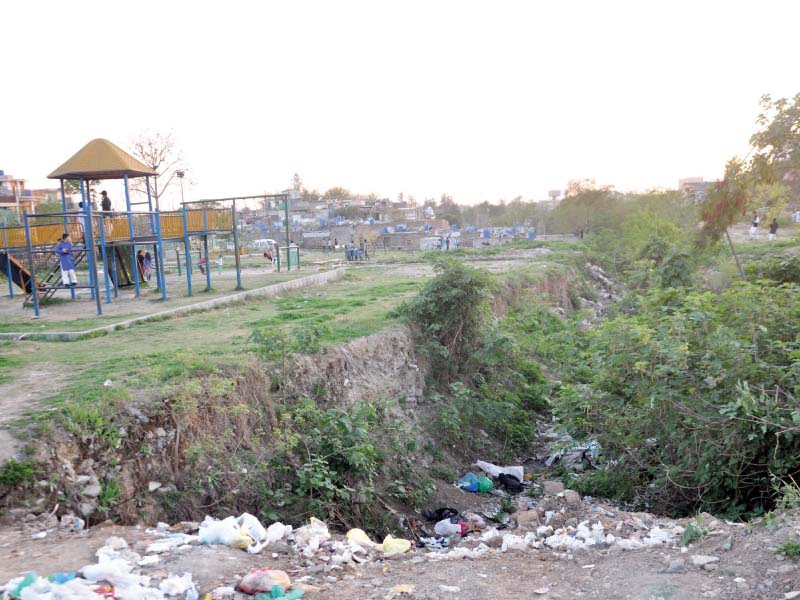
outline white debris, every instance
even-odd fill
[[[302,548],[302,552],[305,556],[310,557],[318,550],[322,542],[330,539],[331,535],[325,523],[311,516],[309,524],[302,527],[294,532],[294,537],[298,547]]]
[[[168,578],[160,582],[159,588],[166,596],[177,596],[187,594],[191,589],[195,587],[193,582],[191,573],[184,573],[183,576],[179,576],[170,574]]]
[[[513,476],[521,482],[524,480],[524,468],[521,466],[505,466],[501,467],[485,461],[478,461],[474,464],[476,466],[491,476],[495,478],[499,477],[501,474],[505,473]]]

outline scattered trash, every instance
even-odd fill
[[[106,379],[103,384],[105,388],[106,387],[110,387],[113,386],[113,381],[109,379]]]
[[[159,588],[165,595],[172,596],[187,594],[190,590],[195,589],[195,598],[196,596],[196,590],[190,573],[184,573],[184,576],[171,575],[159,583]]]
[[[495,478],[499,478],[503,474],[508,474],[513,476],[520,482],[524,480],[524,468],[521,466],[509,466],[501,467],[485,461],[478,461],[474,464],[489,475]]]
[[[205,544],[220,544],[240,549],[246,549],[250,546],[255,544],[254,540],[247,532],[243,530],[235,517],[231,516],[221,520],[214,519],[213,517],[207,516],[200,525],[198,535],[200,543]]]
[[[395,538],[390,534],[385,537],[383,544],[383,551],[385,556],[391,556],[404,553],[409,551],[411,547],[411,541],[399,538]]]
[[[511,494],[516,494],[521,493],[524,489],[524,487],[521,480],[512,474],[502,473],[497,478],[499,483]]]
[[[266,592],[271,593],[274,586],[279,586],[284,590],[290,588],[291,582],[288,574],[283,571],[277,570],[272,570],[267,567],[259,569],[253,569],[247,573],[238,585],[238,589],[244,593],[250,595],[255,595],[261,592]]]
[[[303,549],[302,552],[305,556],[310,557],[318,550],[322,542],[331,538],[331,536],[326,524],[312,516],[309,524],[298,529],[294,534],[295,540],[298,546]]]
[[[491,490],[494,486],[492,480],[487,477],[483,476],[484,477],[479,477],[477,481],[478,485],[478,491],[481,493],[485,493]]]
[[[293,528],[289,525],[285,525],[279,522],[277,522],[270,525],[266,530],[266,536],[263,541],[268,545],[277,542],[292,533]]]
[[[426,518],[431,521],[440,521],[444,519],[448,519],[452,517],[458,516],[458,511],[454,509],[450,508],[438,508],[433,510],[424,510],[422,515]]]
[[[437,535],[442,536],[448,536],[456,534],[460,535],[462,530],[460,525],[451,521],[452,520],[448,518],[440,521],[435,525],[434,530]]]
[[[479,490],[478,477],[475,473],[469,472],[458,480],[456,485],[460,487],[466,491],[472,492],[476,492]]]
[[[595,440],[589,440],[583,443],[577,443],[571,436],[567,435],[562,438],[567,444],[561,449],[549,455],[545,460],[545,466],[549,468],[559,461],[568,467],[577,470],[582,470],[584,465],[585,460],[590,467],[595,467],[594,461],[601,455],[601,445]]]

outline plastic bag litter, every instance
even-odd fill
[[[560,460],[569,467],[577,467],[585,460],[592,466],[594,466],[594,461],[598,458],[602,451],[600,444],[595,440],[589,440],[584,443],[575,442],[570,436],[566,436],[567,441],[573,443],[563,449],[550,454],[545,461],[545,466],[549,468],[554,464]]]
[[[469,472],[458,480],[456,485],[460,487],[466,491],[472,492],[476,492],[479,490],[478,477],[475,473]]]
[[[390,534],[384,538],[383,545],[384,556],[391,556],[404,553],[410,550],[411,546],[411,541],[399,538],[395,538]]]
[[[309,524],[302,527],[294,532],[295,541],[299,547],[303,549],[302,552],[305,556],[310,557],[318,550],[322,542],[331,538],[331,536],[326,524],[315,517],[311,517]]]
[[[189,593],[192,588],[195,588],[191,573],[186,572],[181,576],[170,574],[168,578],[160,582],[159,589],[161,591],[166,595],[171,596],[177,596]]]
[[[85,579],[93,582],[105,581],[112,584],[116,588],[126,588],[149,584],[149,578],[131,573],[133,565],[122,559],[110,559],[96,564],[84,566],[81,570],[82,574]]]
[[[482,533],[479,539],[483,542],[488,542],[497,538],[503,537],[502,535],[496,528],[492,527],[493,528],[488,529]]]
[[[479,477],[477,481],[478,485],[478,491],[482,493],[488,492],[494,487],[492,480],[484,476],[483,477]]]
[[[523,466],[498,466],[485,461],[477,461],[474,465],[491,476],[497,478],[503,473],[509,474],[515,476],[521,483],[524,479],[524,470]]]
[[[248,513],[244,513],[235,520],[243,531],[247,533],[255,542],[260,542],[264,541],[267,535],[267,530],[259,520],[254,516]]]
[[[275,599],[288,600],[295,600],[303,596],[305,592],[301,589],[293,589],[287,592],[277,585],[273,587],[270,593],[260,593],[256,596],[256,600],[271,600]]]
[[[43,598],[56,598],[60,600],[99,600],[100,596],[93,590],[85,580],[74,579],[61,584],[39,577],[30,585],[21,590],[19,597],[23,600],[40,600]]]
[[[665,544],[673,542],[676,538],[675,534],[656,526],[649,531],[648,537],[643,540],[644,544],[649,546]]]
[[[270,525],[266,530],[266,536],[264,540],[267,544],[275,543],[276,542],[291,534],[293,529],[291,525],[285,525],[279,522],[277,522]]]
[[[271,593],[274,586],[280,586],[284,591],[292,586],[289,576],[286,572],[279,570],[272,570],[267,567],[259,569],[253,569],[246,574],[238,585],[238,589],[244,593],[254,595],[263,592]]]
[[[569,550],[573,550],[579,548],[584,548],[587,544],[583,541],[572,535],[565,529],[559,529],[552,535],[546,538],[544,542],[549,548],[563,548]]]
[[[435,525],[434,530],[436,535],[443,536],[448,536],[456,534],[461,534],[462,528],[458,523],[454,523],[448,518],[440,521]]]
[[[218,520],[206,515],[206,517],[200,525],[198,536],[200,543],[205,544],[219,544],[229,546],[240,549],[245,549],[254,544],[253,538],[246,532],[242,530],[235,517],[230,516],[222,520]]]
[[[501,552],[506,552],[510,550],[526,550],[530,548],[530,541],[525,537],[512,534],[509,534],[502,536],[503,542],[502,540]]]
[[[363,530],[356,528],[348,530],[346,537],[349,540],[351,547],[355,546],[360,549],[365,549],[380,548],[382,545],[373,542]]]

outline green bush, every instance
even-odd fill
[[[615,317],[585,335],[585,345],[568,360],[586,365],[588,372],[568,366],[562,371],[572,376],[561,389],[555,405],[557,415],[575,437],[596,437],[607,455],[624,458],[614,469],[622,469],[633,487],[632,494],[652,509],[673,514],[685,514],[708,508],[736,517],[757,514],[775,502],[771,492],[771,477],[785,478],[798,472],[800,407],[794,394],[800,383],[800,292],[797,288],[742,284],[716,295],[675,288],[651,291],[637,303],[635,315]]]
[[[419,328],[418,339],[421,347],[431,358],[436,376],[440,381],[447,383],[454,380],[459,374],[468,371],[472,356],[479,348],[489,316],[488,301],[494,282],[490,275],[484,271],[468,266],[456,259],[446,257],[437,261],[434,268],[437,274],[420,292],[415,298],[402,305],[398,311]]]
[[[781,256],[773,256],[765,259],[747,263],[745,266],[745,271],[749,279],[753,280],[760,279],[771,280],[779,284],[783,284],[792,283],[796,284],[800,283],[800,256],[795,255],[791,256],[779,255]]]
[[[792,560],[797,560],[800,556],[800,542],[792,541],[787,541],[778,548],[779,553],[783,554],[783,555]]]
[[[39,472],[35,462],[27,460],[25,461],[18,461],[12,458],[5,463],[0,471],[0,485],[11,487],[25,486],[33,481],[37,476]]]

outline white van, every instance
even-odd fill
[[[272,239],[258,239],[251,242],[251,247],[255,250],[263,252],[268,251],[266,250],[272,251],[277,242]]]

